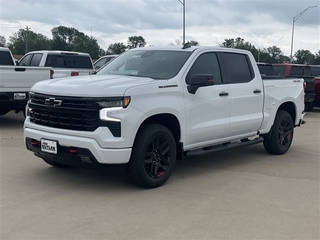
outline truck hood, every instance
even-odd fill
[[[110,75],[87,75],[85,76],[73,77],[61,78],[43,81],[36,83],[31,89],[31,91],[45,94],[56,95],[80,96],[87,97],[91,97],[116,96],[122,96],[128,88],[136,86],[150,84],[155,83],[155,80],[148,78],[136,77],[132,76]]]

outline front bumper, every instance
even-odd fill
[[[72,136],[41,131],[25,127],[24,130],[24,138],[27,149],[34,152],[36,156],[43,158],[47,158],[52,161],[59,163],[68,165],[97,164],[121,164],[126,163],[129,161],[131,153],[131,148],[124,148],[114,149],[102,148],[94,139],[90,138]],[[41,139],[45,139],[50,140],[57,141],[58,149],[57,154],[54,154],[41,151],[40,143]]]

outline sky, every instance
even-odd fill
[[[289,56],[291,51],[293,20],[294,20],[293,54],[300,49],[308,50],[314,54],[320,50],[320,0],[93,0],[0,0],[0,35],[7,39],[20,29],[28,26],[31,31],[45,35],[52,40],[51,29],[58,26],[72,27],[96,39],[101,47],[106,50],[110,44],[122,42],[126,45],[129,36],[142,36],[148,45],[157,46],[168,45],[178,39],[182,42],[183,34],[183,13],[185,13],[185,41],[197,41],[200,45],[217,46],[223,43],[225,39],[235,39],[239,37],[261,49],[276,46],[280,48],[285,55]]]

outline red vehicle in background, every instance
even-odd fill
[[[315,98],[312,104],[314,108],[315,107],[320,107],[320,76],[316,77],[314,79],[314,88]]]
[[[279,76],[290,77],[299,77],[304,79],[305,85],[305,111],[310,111],[314,108],[315,104],[315,94],[314,79],[313,70],[310,65],[299,64],[283,63],[278,63],[276,64],[272,64],[273,66],[274,71],[275,75]],[[313,67],[315,66],[314,64]]]

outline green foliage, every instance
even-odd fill
[[[130,49],[140,47],[144,47],[146,44],[145,39],[141,36],[132,36],[128,38],[127,44],[127,48]]]
[[[199,46],[200,45],[199,42],[192,40],[190,41],[188,41],[187,44],[189,44],[191,46]]]
[[[28,52],[38,50],[42,50],[51,49],[51,41],[45,36],[41,34],[36,33],[30,30],[20,29],[15,33],[10,38],[8,45],[14,55],[15,54],[22,55]]]
[[[6,47],[6,38],[5,37],[0,35],[0,47]]]
[[[311,64],[314,65],[320,65],[320,50],[318,50],[317,54],[316,52],[313,59],[312,60]]]
[[[82,37],[84,34],[80,32],[76,29],[71,27],[59,26],[60,27],[56,27],[51,30],[53,38],[52,41],[52,48],[58,50],[69,51],[73,51],[74,47],[74,42],[76,37]]]
[[[309,64],[313,61],[315,57],[309,50],[305,50],[301,49],[302,50],[298,50],[294,55],[295,59],[296,57],[295,63],[302,64]]]
[[[125,43],[119,42],[118,43],[110,44],[108,48],[107,52],[111,54],[120,54],[124,52],[127,48],[128,47],[123,44]]]
[[[107,51],[101,48],[98,43],[97,39],[88,36],[72,27],[59,26],[52,29],[52,40],[41,34],[33,32],[29,29],[20,29],[11,36],[9,37],[9,41],[7,42],[5,37],[0,35],[0,46],[6,46],[10,48],[13,54],[22,55],[28,52],[36,50],[55,50],[85,52],[90,54],[93,59],[97,59],[103,55],[112,54],[120,54],[128,49],[146,46],[146,40],[141,36],[132,36],[128,38],[127,45],[121,42],[110,44]],[[238,37],[235,39],[224,39],[224,42],[220,46],[222,47],[244,49],[251,52],[256,60],[260,62],[273,63],[289,62],[290,58],[284,55],[280,48],[273,46],[266,48],[258,49],[253,45],[242,38]],[[320,50],[314,54],[313,54],[308,50],[301,50],[297,51],[294,55],[295,63],[303,63],[315,65],[320,65]],[[181,39],[175,39],[173,43],[169,43],[169,45],[182,45]],[[192,40],[187,42],[192,46],[196,46],[201,45],[196,41]]]

